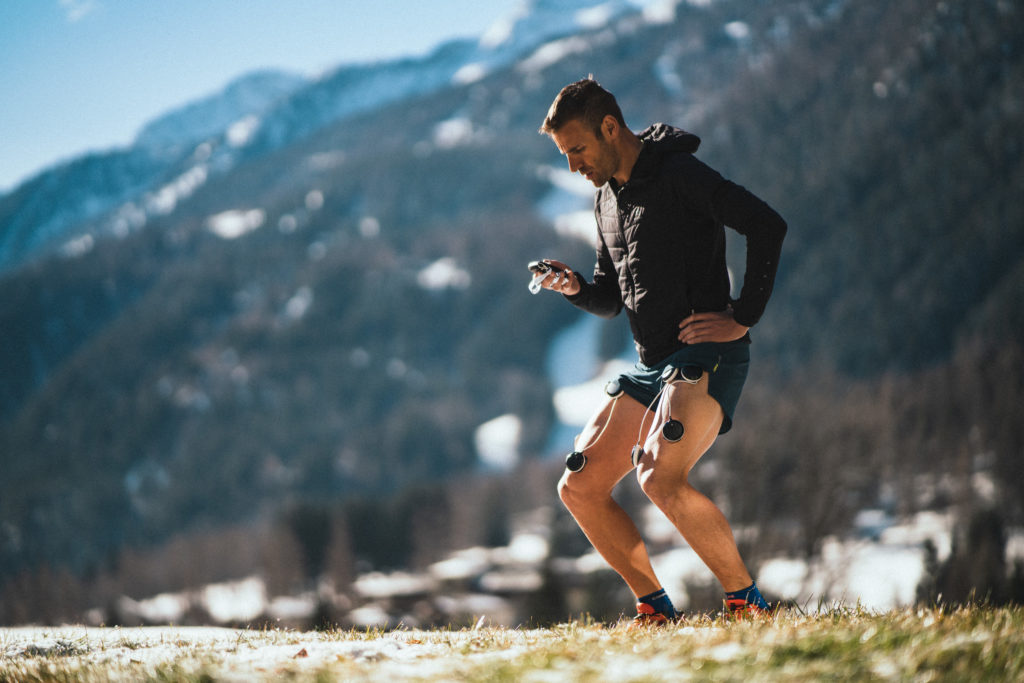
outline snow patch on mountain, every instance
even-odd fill
[[[259,126],[260,122],[259,117],[250,114],[231,124],[228,128],[226,134],[226,140],[229,145],[236,148],[245,146],[252,138]]]
[[[208,171],[206,165],[200,164],[189,169],[169,183],[163,186],[152,193],[147,195],[144,204],[149,213],[160,215],[166,215],[172,213],[179,201],[189,197],[207,181]]]
[[[497,68],[505,67],[546,43],[552,43],[548,48],[533,56],[534,62],[529,71],[549,65],[558,53],[578,52],[584,49],[588,39],[569,39],[569,43],[551,42],[577,33],[597,30],[620,17],[637,12],[637,5],[623,0],[612,0],[596,3],[591,0],[526,0],[508,15],[498,20],[478,40],[476,57],[455,73],[453,82],[459,84],[475,82]]]
[[[248,74],[232,82],[222,91],[190,103],[150,122],[138,134],[135,144],[148,148],[166,150],[174,150],[193,145],[199,141],[218,136],[237,125],[259,115],[280,100],[308,83],[306,78],[292,73],[268,70]],[[234,128],[236,139],[244,132],[245,128]]]
[[[206,225],[210,231],[223,239],[229,240],[238,238],[262,226],[265,220],[265,212],[261,209],[250,209],[248,210],[229,210],[210,216],[207,220]]]
[[[584,177],[562,168],[544,166],[537,169],[537,176],[551,183],[551,188],[536,205],[536,210],[539,215],[548,220],[559,234],[579,239],[591,245],[597,232],[593,211],[593,199],[595,188]]]
[[[449,289],[462,290],[468,288],[472,281],[470,274],[451,257],[442,257],[421,270],[417,275],[417,283],[421,288],[432,291],[443,291]]]

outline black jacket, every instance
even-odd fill
[[[581,279],[581,292],[567,299],[580,308],[603,317],[614,317],[625,307],[641,362],[652,366],[684,345],[678,339],[679,323],[693,312],[724,311],[731,303],[736,321],[750,328],[760,319],[771,293],[786,229],[786,222],[768,205],[742,187],[731,182],[693,156],[700,142],[698,136],[658,123],[639,134],[643,145],[628,182],[620,187],[613,178],[596,192],[595,211],[598,226],[597,257],[592,283]],[[747,253],[744,283],[738,300],[730,301],[730,284],[726,263],[724,224],[746,237]]]

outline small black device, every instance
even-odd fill
[[[579,451],[574,451],[566,456],[566,468],[572,472],[578,472],[582,470],[586,464],[587,460],[585,454]]]
[[[548,262],[543,260],[537,260],[529,262],[528,266],[529,270],[536,274],[536,275],[561,272],[561,269],[554,266]]]
[[[632,448],[631,453],[631,461],[633,466],[637,467],[641,458],[643,457],[644,453],[644,449],[638,444]]]
[[[664,425],[662,429],[662,433],[665,439],[670,442],[676,442],[680,440],[684,433],[684,428],[681,422],[675,419],[669,418]]]
[[[696,365],[686,365],[681,368],[681,374],[684,381],[691,384],[697,383],[703,375],[703,367]]]

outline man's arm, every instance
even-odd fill
[[[577,274],[573,274],[579,287],[573,295],[573,289],[563,291],[568,301],[580,309],[605,318],[615,317],[622,310],[622,300],[615,269],[602,235],[598,229],[597,259],[594,269],[593,282],[588,282]]]
[[[723,178],[719,173],[691,155],[687,155],[682,161],[686,182],[680,187],[693,206],[709,213],[716,221],[733,229],[746,238],[746,267],[740,297],[732,304],[732,316],[737,323],[748,328],[757,323],[764,311],[773,288],[787,226],[784,220],[766,203],[743,187]]]
[[[737,323],[751,328],[762,316],[772,292],[780,258],[783,240],[787,231],[787,225],[783,218],[766,203],[742,187],[729,181],[723,181],[715,193],[713,203],[723,223],[746,237],[746,267],[740,297],[733,304],[733,316]]]

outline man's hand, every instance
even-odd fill
[[[540,284],[543,288],[558,292],[568,296],[572,296],[579,293],[581,288],[578,280],[574,272],[565,264],[559,261],[552,259],[544,259],[555,268],[563,272],[560,273],[553,273],[545,278]]]
[[[736,340],[744,336],[749,328],[736,322],[733,317],[733,313],[730,307],[727,311],[699,313],[689,316],[679,324],[680,332],[678,336],[680,341],[689,344],[708,342],[727,342]]]

